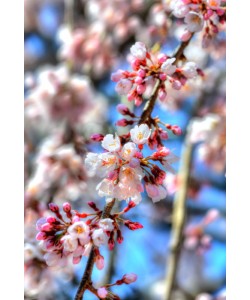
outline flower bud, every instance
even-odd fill
[[[63,208],[64,212],[68,213],[69,212],[71,211],[71,205],[67,202],[63,204]]]
[[[135,282],[137,279],[137,275],[133,273],[129,273],[131,274],[125,274],[122,279],[124,283],[129,284]]]
[[[102,299],[106,299],[106,298],[108,294],[108,292],[106,288],[104,287],[102,287],[97,290],[98,297]]]
[[[104,136],[102,134],[94,133],[96,134],[92,134],[90,138],[92,141],[99,142],[103,140]]]
[[[53,212],[58,212],[59,210],[59,209],[58,205],[57,205],[53,203],[49,203],[49,209]]]
[[[173,133],[173,134],[178,136],[182,134],[182,131],[180,127],[176,125],[174,125],[174,127],[173,125],[171,129]]]
[[[98,270],[102,270],[104,267],[104,258],[103,256],[99,254],[99,256],[98,254],[95,258],[95,263]]]
[[[157,58],[159,63],[164,63],[167,59],[168,58],[167,55],[166,55],[162,53],[160,54],[159,54]]]

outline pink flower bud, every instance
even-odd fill
[[[111,180],[116,180],[118,177],[118,171],[116,170],[109,172],[107,176],[108,179]]]
[[[167,79],[167,75],[164,73],[160,73],[159,78],[161,79],[159,80],[165,81]]]
[[[83,256],[76,256],[78,257],[73,257],[73,264],[77,264],[81,261],[81,257]]]
[[[204,15],[204,20],[208,20],[213,14],[214,13],[212,9],[208,9],[206,13]]]
[[[118,229],[117,232],[117,241],[120,245],[122,243],[124,239],[122,235],[121,230]]]
[[[128,94],[127,97],[128,101],[132,101],[136,96],[137,94],[135,90],[131,90]]]
[[[176,125],[174,125],[174,127],[173,125],[171,129],[173,133],[173,134],[178,136],[182,134],[182,131],[180,127]]]
[[[95,263],[98,270],[102,270],[104,267],[104,257],[101,255],[97,255],[95,258]]]
[[[136,89],[138,94],[140,95],[144,93],[146,89],[146,85],[144,84],[139,84]]]
[[[116,126],[124,127],[130,125],[134,124],[134,121],[133,120],[121,119],[116,122]]]
[[[38,231],[42,231],[41,230],[42,225],[46,223],[47,222],[46,218],[41,218],[37,220],[36,224],[36,228]]]
[[[123,76],[124,71],[120,69],[115,72],[111,74],[111,79],[113,82],[117,82],[124,77]]]
[[[41,230],[46,232],[51,231],[52,227],[52,225],[48,223],[46,223],[41,226]]]
[[[95,133],[97,134],[92,134],[90,138],[93,142],[94,141],[99,142],[103,140],[104,136],[101,134]]]
[[[100,211],[99,210],[94,202],[90,202],[86,203],[94,210],[96,211]]]
[[[79,221],[80,221],[79,215],[78,217],[77,215],[73,217],[72,222],[75,223]]]
[[[204,224],[207,225],[211,223],[217,219],[219,218],[220,214],[220,212],[216,209],[210,209],[205,216],[204,220],[203,221]]]
[[[188,41],[191,37],[191,32],[186,29],[182,34],[180,38],[181,41],[184,42]]]
[[[53,212],[58,212],[59,210],[59,209],[58,205],[57,205],[53,203],[49,203],[49,209]]]
[[[137,279],[137,275],[133,273],[129,273],[131,274],[125,274],[122,279],[124,283],[129,284],[135,282]]]
[[[134,156],[139,159],[143,158],[143,154],[139,151],[137,151]]]
[[[166,98],[167,94],[165,90],[166,89],[160,88],[159,93],[158,91],[158,96],[160,101],[164,101]]]
[[[169,137],[167,132],[166,131],[162,131],[160,134],[160,138],[164,140],[167,140]]]
[[[108,293],[108,292],[105,287],[102,287],[97,290],[97,295],[98,293],[99,298],[104,299],[107,297]]]
[[[53,224],[57,222],[57,219],[54,217],[50,217],[52,216],[48,217],[47,217],[46,221],[51,224]]]
[[[140,106],[142,102],[142,97],[138,95],[135,97],[135,104],[136,106]]]
[[[174,80],[172,84],[172,87],[177,90],[180,90],[182,86],[181,82],[178,80]]]
[[[41,240],[45,240],[47,237],[46,233],[44,232],[39,232],[36,236],[36,240],[40,241]]]
[[[68,213],[69,212],[71,211],[71,205],[67,202],[63,204],[63,208],[64,212]]]
[[[164,63],[167,59],[168,58],[167,55],[166,55],[162,53],[160,54],[159,54],[157,58],[159,63]]]
[[[132,208],[136,206],[136,203],[132,201],[130,201],[127,207],[125,207],[123,211],[126,212],[127,212]]]
[[[110,251],[112,251],[114,249],[115,243],[113,238],[110,238],[108,241],[108,246]]]
[[[118,104],[117,107],[116,106],[118,112],[123,115],[130,115],[130,113],[131,113],[129,109],[126,105],[122,104]]]
[[[139,59],[133,59],[131,63],[132,69],[135,71],[139,70],[140,66],[140,62],[141,63]]]
[[[54,242],[52,240],[48,240],[48,242],[47,240],[45,245],[46,249],[48,249],[48,250],[54,246]]]
[[[143,82],[143,78],[141,77],[136,77],[135,80],[136,85],[137,84],[141,84]]]
[[[130,229],[131,230],[135,230],[143,228],[143,225],[138,222],[133,222],[129,220],[126,220],[124,223],[124,225]]]
[[[152,157],[155,158],[164,157],[170,154],[170,150],[168,148],[164,147],[160,147],[157,152],[153,153]]]
[[[133,168],[135,168],[139,166],[140,164],[140,163],[139,159],[135,158],[132,158],[129,163],[129,166]]]
[[[144,78],[146,75],[146,71],[144,69],[140,69],[138,72],[138,76],[142,78]]]

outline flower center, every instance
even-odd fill
[[[142,132],[139,132],[137,135],[137,137],[140,141],[143,137],[143,136]]]
[[[75,230],[76,230],[77,234],[80,234],[84,232],[84,231],[83,227],[79,226],[77,226]]]

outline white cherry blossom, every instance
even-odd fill
[[[96,170],[96,174],[101,177],[104,177],[108,172],[112,171],[116,168],[117,164],[117,156],[111,153],[103,153],[98,156],[98,162]]]
[[[163,186],[159,185],[159,186],[152,184],[147,183],[145,187],[148,195],[152,200],[154,203],[159,201],[167,197],[167,192],[165,188]]]
[[[108,240],[108,236],[107,235],[104,231],[104,230],[100,228],[101,229],[98,229],[94,230],[93,235],[92,233],[92,238],[95,245],[98,247],[102,245],[103,245],[107,244]]]
[[[65,250],[68,251],[72,252],[76,250],[78,246],[78,241],[75,237],[74,239],[71,235],[65,235],[61,240],[63,241],[63,245]]]
[[[163,63],[161,67],[162,71],[168,75],[172,75],[176,70],[176,66],[174,65],[173,64],[176,59],[177,58],[171,58],[169,59],[168,59]]]
[[[115,188],[114,183],[112,180],[109,180],[105,178],[97,185],[96,190],[98,191],[98,195],[101,197],[113,197],[114,189]]]
[[[75,222],[75,223],[68,227],[68,232],[73,238],[86,239],[88,238],[89,234],[89,226],[85,223],[86,222],[80,221]]]
[[[148,141],[149,138],[151,133],[151,129],[149,129],[148,125],[144,124],[139,125],[141,126],[136,125],[133,129],[130,130],[131,138],[133,142],[139,145],[144,144]]]
[[[101,228],[106,231],[112,231],[114,229],[113,222],[114,222],[113,220],[109,218],[104,218],[106,219],[101,219],[99,222],[99,224],[100,228]]]
[[[112,134],[107,134],[104,138],[102,142],[102,147],[107,150],[111,152],[115,152],[120,150],[121,146],[119,135],[115,134],[115,138]]]
[[[130,91],[133,85],[132,81],[128,79],[124,78],[123,78],[121,79],[120,79],[115,88],[116,92],[120,95],[127,95]]]
[[[126,160],[130,161],[132,157],[133,157],[137,150],[136,144],[132,142],[127,142],[129,143],[126,143],[123,147],[121,151],[121,156]]]
[[[195,62],[187,62],[182,68],[182,73],[188,78],[192,78],[196,76],[197,74],[197,66]]]
[[[146,55],[147,51],[145,45],[141,42],[136,42],[130,49],[131,53],[133,56],[134,57],[140,60],[142,60],[146,58]]]
[[[193,11],[190,11],[185,17],[184,22],[186,23],[187,27],[187,29],[191,32],[197,32],[202,30],[204,24],[204,20],[202,15]]]

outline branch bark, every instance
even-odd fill
[[[168,268],[164,298],[166,300],[170,300],[175,281],[177,270],[183,239],[183,231],[185,223],[186,217],[186,202],[190,169],[192,157],[192,153],[193,147],[189,139],[189,134],[188,132],[185,140],[182,157],[182,164],[180,172],[178,178],[179,187],[178,191],[174,200],[173,209],[173,225],[170,244],[170,252],[167,264]]]

